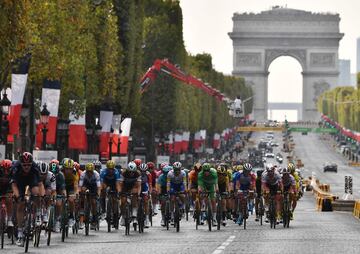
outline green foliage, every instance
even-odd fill
[[[322,113],[326,115],[337,122],[341,125],[351,130],[360,131],[360,90],[353,87],[337,87],[333,89],[325,92],[319,97],[318,104],[318,110]]]

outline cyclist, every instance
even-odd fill
[[[202,168],[199,174],[198,175],[198,189],[200,193],[206,191],[204,192],[209,192],[209,195],[211,202],[213,213],[213,226],[216,226],[216,205],[215,192],[218,192],[218,178],[216,170],[208,163],[204,163],[201,168]],[[200,198],[202,199],[201,196],[200,194]],[[201,205],[202,201],[200,201]]]
[[[148,168],[147,164],[143,163],[141,163],[139,167],[140,168],[141,176],[141,192],[143,196],[144,202],[145,222],[144,227],[147,228],[149,227],[149,193],[153,192],[152,191],[152,187],[151,183],[152,183],[151,173],[149,171],[148,173]]]
[[[79,192],[78,189],[79,176],[74,166],[74,162],[71,158],[67,158],[63,160],[62,169],[62,171],[64,175],[66,187],[66,193],[68,197],[69,209],[69,227],[72,227],[74,224],[74,218],[75,200],[76,194],[77,196]]]
[[[91,211],[92,217],[91,224],[93,230],[98,222],[97,205],[97,199],[100,195],[101,191],[100,174],[95,170],[95,167],[93,163],[87,163],[85,166],[85,171],[80,175],[79,186],[80,190],[83,194],[87,192],[90,194],[91,198]],[[84,195],[81,195],[81,198],[84,198]]]
[[[161,197],[164,197],[164,195],[167,195],[167,174],[173,169],[172,166],[168,165],[164,165],[166,166],[162,167],[162,173],[157,180],[157,184],[156,185],[157,191],[159,194],[160,206],[162,219],[161,217],[161,226],[165,226],[165,199]]]
[[[40,182],[39,184],[40,196],[47,199],[44,199],[43,209],[42,214],[43,219],[42,217],[44,223],[47,223],[48,219],[48,215],[47,210],[50,203],[52,197],[55,197],[56,191],[56,179],[55,175],[51,172],[49,170],[49,164],[40,161],[39,163],[38,161],[38,167],[40,170]]]
[[[156,182],[161,173],[161,171],[156,169],[155,166],[156,165],[152,162],[148,162],[147,165],[149,173],[150,171],[151,177],[151,191],[152,189],[151,195],[152,205],[153,211],[150,211],[155,215],[157,214],[157,210],[156,207],[158,203],[158,194],[156,188]]]
[[[8,218],[6,218],[6,222],[8,227],[13,227],[13,222],[11,217],[12,213],[13,202],[12,201],[12,191],[10,181],[11,173],[12,161],[7,159],[5,159],[1,161],[0,166],[0,196],[6,196],[6,204],[7,214]]]
[[[140,170],[140,165],[142,164],[142,160],[140,159],[136,159],[133,161],[136,165],[138,170]]]
[[[237,174],[234,180],[235,184],[235,191],[236,189],[238,191],[239,199],[246,203],[246,207],[248,201],[252,212],[253,197],[253,193],[255,189],[256,176],[251,172],[252,170],[252,165],[249,163],[245,163],[243,166],[243,170],[241,173]],[[237,224],[242,225],[243,219],[243,215],[241,210],[236,212],[238,212]],[[244,200],[244,192],[249,192],[248,200]]]
[[[167,191],[170,195],[171,201],[170,205],[171,215],[171,221],[173,221],[174,217],[174,210],[175,198],[175,194],[180,192],[181,194],[179,195],[181,202],[180,207],[181,211],[185,202],[185,197],[184,192],[186,192],[187,181],[185,172],[182,169],[182,165],[180,162],[176,162],[173,164],[173,168],[167,175]]]
[[[266,171],[263,173],[262,178],[262,190],[264,194],[264,200],[265,206],[268,206],[269,200],[269,194],[275,196],[276,208],[276,217],[278,221],[280,219],[281,203],[281,196],[279,192],[282,190],[282,178],[280,174],[276,171],[276,166],[272,165],[273,164],[268,164],[266,167]],[[268,215],[265,221],[265,222],[269,222],[268,217]]]
[[[225,193],[229,193],[229,179],[227,170],[226,165],[222,164],[220,164],[217,168],[218,183],[219,191],[221,194]],[[221,203],[223,213],[221,218],[222,222],[221,222],[223,226],[226,226],[226,216],[225,216],[227,212],[227,199],[226,199],[228,195],[226,195],[226,197],[222,198]]]
[[[65,178],[62,172],[60,171],[59,162],[54,160],[49,163],[50,168],[49,170],[55,175],[56,181],[55,179],[56,185],[56,194],[62,196],[66,196],[66,189]],[[62,203],[62,199],[56,199],[56,207],[55,211],[56,219],[55,228],[55,232],[59,232],[60,230],[60,220]]]
[[[262,181],[262,175],[264,171],[265,170],[258,170],[256,173],[256,181],[255,185],[256,195],[257,198],[255,200],[255,208],[256,216],[255,221],[259,221],[259,198],[262,198],[261,183],[262,185],[261,179]]]
[[[293,163],[289,163],[287,168],[289,169],[290,173],[293,177],[294,178],[296,187],[295,193],[296,194],[291,196],[292,202],[292,213],[293,213],[297,205],[297,200],[300,198],[302,190],[300,183],[301,185],[301,179],[299,175],[296,171],[295,165]]]
[[[99,173],[100,175],[102,168],[102,163],[98,160],[94,160],[93,162],[95,169],[95,171]]]
[[[118,194],[120,191],[120,185],[121,175],[119,171],[115,167],[115,162],[112,160],[108,160],[106,163],[106,168],[102,170],[100,174],[101,190],[101,196],[100,200],[102,212],[103,214],[106,213],[105,205],[106,195],[106,190],[109,189],[112,191],[116,191]],[[116,200],[114,200],[113,204],[115,205],[117,204]]]
[[[132,197],[131,201],[132,211],[132,215],[134,224],[137,224],[137,217],[138,197],[141,192],[141,176],[140,172],[137,168],[136,164],[133,161],[129,163],[127,168],[123,169],[122,173],[122,177],[120,183],[120,191],[124,193],[129,193],[133,194]],[[126,201],[126,196],[122,196],[121,199],[121,208],[122,214],[125,214],[125,210],[124,212]],[[125,219],[123,216],[121,219],[121,225],[125,227]]]
[[[189,177],[189,184],[188,184],[191,195],[192,202],[193,200],[194,202],[197,198],[198,192],[198,175],[201,170],[201,163],[196,163],[191,171],[190,170]],[[199,212],[200,208],[201,207],[197,207],[199,208],[196,208]]]
[[[284,168],[282,172],[282,176],[283,192],[288,192],[292,204],[292,208],[290,216],[291,221],[293,218],[293,213],[295,209],[296,204],[296,202],[294,207],[294,199],[296,200],[297,189],[296,188],[296,181],[291,172],[289,168]],[[295,199],[294,197],[295,195]]]
[[[24,214],[25,206],[24,198],[25,192],[25,188],[28,186],[34,198],[36,214],[36,224],[40,226],[41,222],[40,220],[41,214],[40,210],[39,187],[40,177],[39,170],[36,164],[33,160],[32,154],[28,152],[25,152],[20,155],[20,159],[14,162],[11,169],[11,181],[10,179],[12,189],[16,204],[16,213],[18,229],[18,238],[16,244],[22,247],[24,246],[23,231]]]

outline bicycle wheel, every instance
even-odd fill
[[[216,213],[217,212],[216,216],[217,226],[217,230],[220,230],[221,225],[219,224],[221,224],[222,212],[222,208],[221,199],[218,198],[217,201],[217,207],[216,211],[217,209]]]
[[[106,204],[106,216],[107,226],[108,232],[111,232],[112,218],[112,198],[110,197],[109,196]]]
[[[4,243],[4,239],[6,227],[6,212],[2,207],[1,211],[0,226],[1,242],[1,249],[3,249]]]
[[[90,211],[89,198],[87,197],[86,196],[84,208],[85,212],[84,217],[85,231],[85,235],[88,236],[89,234],[90,215]]]
[[[169,230],[170,213],[170,202],[167,200],[165,204],[165,219],[166,229]]]
[[[32,222],[31,213],[31,209],[28,209],[26,217],[26,227],[24,232],[25,238],[25,253],[29,252],[28,251],[29,243],[31,232],[31,220]]]
[[[54,206],[51,205],[49,208],[48,217],[48,222],[46,226],[47,236],[47,246],[49,246],[51,241],[51,234],[53,227],[55,223],[54,224],[55,216],[55,210]]]
[[[176,232],[179,232],[180,228],[180,214],[178,197],[175,201],[175,205],[174,218],[174,224],[176,228]]]
[[[138,213],[138,225],[139,233],[143,233],[144,231],[144,217],[145,219],[144,212],[144,203],[143,199],[141,199],[139,204]]]
[[[264,207],[263,201],[262,197],[260,197],[259,204],[259,211],[260,221],[260,225],[263,225]]]
[[[40,226],[36,226],[34,230],[33,243],[34,241],[34,247],[39,247],[40,238],[41,234],[41,228]]]
[[[208,197],[207,208],[207,218],[208,228],[210,232],[212,228],[212,216],[211,203],[209,198]]]
[[[153,206],[151,198],[149,201],[149,210],[148,208],[149,214],[149,219],[150,225],[152,228],[153,224],[153,219],[152,221],[153,215]]]
[[[129,203],[127,202],[125,206],[125,214],[121,216],[124,216],[125,224],[125,235],[129,235],[130,233],[130,224],[131,220],[130,216],[131,212],[131,207]]]

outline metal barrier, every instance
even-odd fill
[[[337,196],[331,193],[330,192],[330,185],[326,184],[320,184],[319,180],[316,179],[314,175],[313,175],[311,180],[311,184],[313,191],[313,192],[316,196],[316,207],[317,211],[323,211],[321,212],[328,211],[332,211],[332,202],[338,198]]]
[[[356,200],[355,203],[353,211],[354,218],[355,217],[359,219],[360,219],[360,200]]]

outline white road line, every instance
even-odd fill
[[[233,236],[229,236],[229,238],[219,246],[218,246],[216,250],[211,253],[213,254],[219,254],[223,252],[228,245],[230,245],[230,244],[235,238],[234,234]]]

